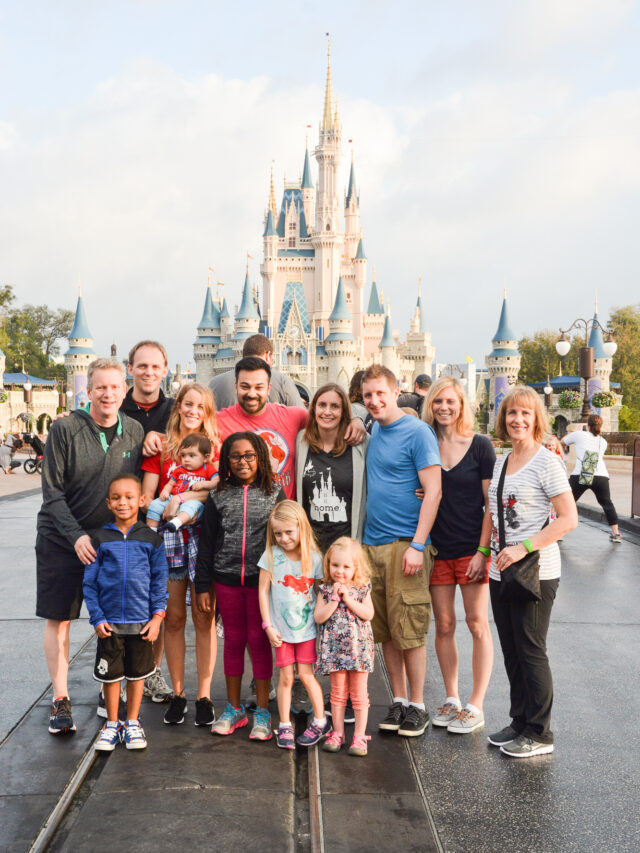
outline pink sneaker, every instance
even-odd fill
[[[367,743],[372,737],[368,735],[354,735],[351,746],[348,751],[349,755],[365,757],[368,751],[367,747]]]
[[[344,735],[333,730],[327,737],[322,747],[323,751],[334,753],[339,752],[344,742]]]

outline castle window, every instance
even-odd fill
[[[289,238],[289,247],[291,248],[295,248],[296,243],[296,239],[295,236]]]
[[[326,227],[326,231],[330,231],[331,230],[330,225],[330,223],[327,223]]]

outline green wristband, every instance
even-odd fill
[[[535,550],[530,540],[529,539],[525,539],[522,543],[528,552],[531,553]]]
[[[481,546],[477,546],[477,552],[479,552],[485,556],[487,557],[491,556],[491,552],[489,548]]]

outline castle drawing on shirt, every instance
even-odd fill
[[[321,471],[315,482],[310,500],[310,515],[312,521],[333,523],[347,520],[346,502],[344,498],[339,498],[333,485],[331,471],[326,476]],[[304,473],[311,475],[317,474],[310,460],[305,467]]]

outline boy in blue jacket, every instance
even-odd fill
[[[114,520],[92,534],[92,541],[97,557],[84,571],[83,591],[91,622],[98,636],[94,678],[103,683],[107,720],[95,744],[97,751],[112,751],[121,738],[128,749],[144,749],[147,745],[146,737],[138,719],[145,678],[155,671],[152,644],[157,638],[166,607],[168,571],[163,538],[150,528],[136,520],[143,501],[139,477],[128,473],[115,476],[109,484],[107,502]],[[127,720],[121,725],[118,720],[120,682],[124,676],[127,682]]]

